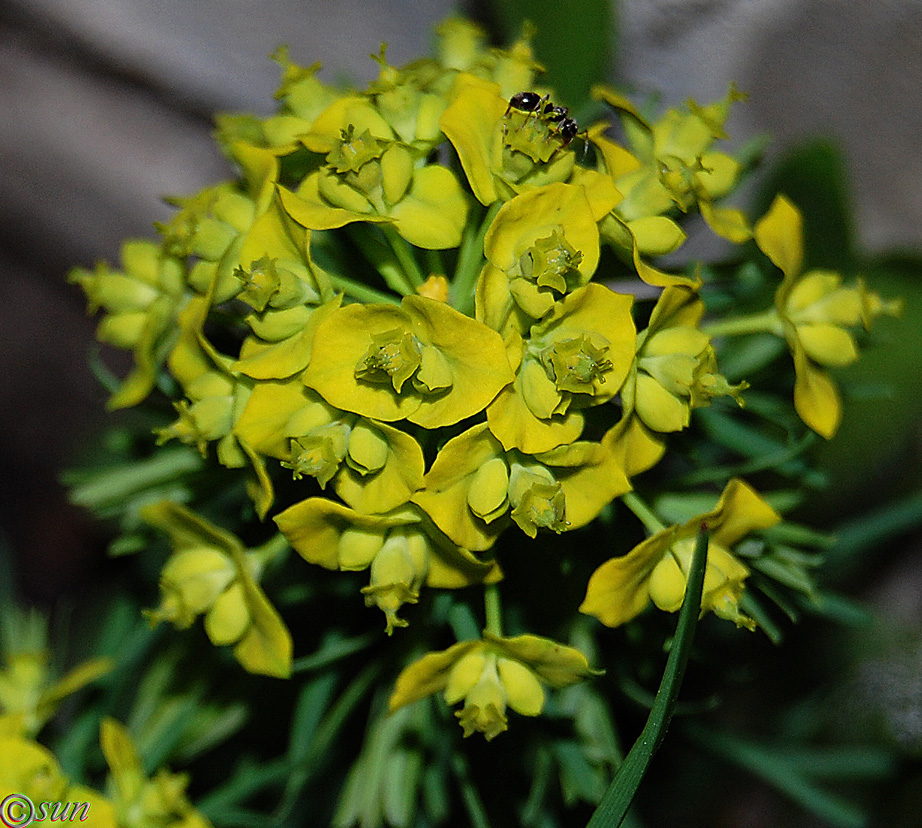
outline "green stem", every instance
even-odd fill
[[[499,591],[497,583],[484,586],[484,599],[486,623],[485,628],[486,632],[498,637],[502,637],[502,615]]]
[[[484,250],[484,241],[486,234],[503,204],[502,200],[498,200],[491,205],[475,235],[470,232],[471,224],[466,228],[452,284],[452,305],[462,312],[468,313],[473,309],[475,286],[482,266]]]
[[[772,308],[764,312],[722,320],[701,327],[701,331],[711,336],[732,336],[765,332],[771,333],[780,336],[784,335],[782,324],[776,308]]]
[[[665,526],[645,502],[634,492],[628,492],[621,497],[624,503],[644,525],[649,532],[653,534],[666,530]]]
[[[366,225],[360,226],[352,224],[345,227],[348,236],[368,261],[373,265],[389,288],[402,296],[415,294],[416,290],[411,282],[390,243],[384,228],[373,228]],[[338,279],[361,289],[364,285],[339,276]],[[354,293],[355,298],[363,298]]]
[[[440,250],[425,250],[426,264],[429,271],[430,275],[447,275],[443,258]]]
[[[401,301],[396,297],[343,276],[336,276],[331,274],[329,277],[333,288],[362,301],[373,303],[385,303],[399,305]]]
[[[408,242],[390,225],[384,225],[382,229],[397,259],[400,264],[409,283],[413,289],[414,294],[418,288],[423,285],[425,278],[414,253]]]
[[[676,634],[668,657],[662,680],[647,721],[640,735],[617,771],[613,780],[586,828],[616,828],[622,824],[654,754],[662,742],[675,708],[684,673],[690,653],[700,609],[707,558],[708,538],[707,528],[703,523],[697,537],[684,599],[679,615]]]

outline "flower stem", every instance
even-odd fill
[[[426,250],[426,262],[430,275],[446,275],[446,270],[442,255],[440,250]]]
[[[502,636],[502,616],[499,590],[496,584],[485,585],[484,592],[485,618],[486,618],[485,631],[495,636]]]
[[[645,502],[634,492],[628,492],[623,495],[622,499],[624,503],[644,525],[649,533],[653,534],[666,530],[665,526]]]
[[[503,204],[502,200],[497,200],[490,207],[476,233],[472,233],[472,224],[466,227],[452,284],[452,305],[462,312],[469,313],[473,309],[475,285],[482,266],[485,235]]]
[[[363,301],[373,303],[386,303],[399,305],[400,301],[397,297],[343,276],[329,274],[330,281],[333,287],[354,298]]]
[[[722,320],[701,326],[701,331],[711,336],[730,336],[766,332],[784,336],[780,318],[776,309],[772,308],[764,312]]]
[[[410,285],[415,289],[421,286],[425,280],[423,273],[409,243],[390,225],[384,225],[382,229],[394,254],[399,262]]]

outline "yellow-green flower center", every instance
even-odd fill
[[[523,531],[531,537],[535,537],[539,528],[547,528],[559,533],[566,530],[569,524],[566,518],[566,500],[561,485],[545,467],[526,468],[518,464],[513,464],[510,477],[509,496],[513,509],[510,515]]]
[[[577,285],[580,275],[578,268],[582,260],[582,253],[569,244],[560,230],[554,230],[548,237],[537,240],[521,258],[520,264],[523,277],[534,282],[540,287],[549,287],[563,294]]]
[[[375,383],[391,383],[395,391],[400,392],[404,384],[422,365],[422,351],[417,339],[398,327],[382,333],[371,335],[372,344],[366,353],[356,366],[355,375],[357,379]]]
[[[257,261],[253,262],[251,270],[247,271],[242,268],[238,267],[234,275],[243,283],[244,288],[238,297],[259,312],[263,312],[273,296],[279,289],[281,285],[281,279],[275,267],[274,261],[266,255]]]
[[[606,358],[609,346],[595,347],[588,336],[584,335],[576,338],[556,342],[542,354],[542,362],[552,370],[557,390],[594,395],[597,385],[605,382],[605,374],[612,369],[612,362]]]
[[[351,124],[341,132],[341,138],[327,156],[326,161],[338,173],[357,172],[367,163],[382,156],[386,143],[372,136],[367,128],[360,136],[355,137],[355,127]]]
[[[292,470],[294,479],[299,479],[305,475],[316,477],[321,486],[325,486],[338,469],[346,454],[350,431],[349,427],[341,423],[335,423],[312,430],[311,434],[296,438],[291,440],[291,461],[282,462],[282,466]]]

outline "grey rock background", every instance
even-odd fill
[[[378,71],[368,56],[386,39],[390,62],[399,65],[427,51],[432,26],[455,7],[447,0],[0,0],[0,377],[0,526],[28,562],[28,586],[36,595],[53,595],[79,565],[73,512],[66,510],[54,476],[101,419],[103,396],[85,365],[94,323],[85,316],[81,294],[62,280],[69,265],[116,259],[122,238],[152,235],[152,224],[170,216],[163,195],[190,193],[225,176],[228,169],[210,141],[211,113],[220,110],[272,111],[279,71],[266,56],[284,41],[298,63],[324,62],[324,78],[369,81]],[[922,4],[916,0],[622,0],[618,78],[639,92],[661,92],[664,104],[721,97],[732,79],[751,94],[749,104],[735,108],[729,130],[738,141],[769,130],[775,135],[774,153],[809,135],[832,134],[841,139],[850,160],[862,242],[873,250],[922,244]]]

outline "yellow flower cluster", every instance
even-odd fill
[[[691,102],[652,123],[612,88],[594,93],[622,118],[628,145],[616,143],[599,123],[583,130],[537,81],[538,67],[526,37],[507,50],[489,49],[477,27],[455,19],[440,26],[436,57],[395,69],[381,52],[379,78],[363,91],[335,91],[281,52],[280,112],[270,118],[222,117],[217,136],[242,176],[181,201],[160,242],[125,245],[122,270],[74,271],[93,308],[106,310],[98,338],[134,351],[137,366],[111,402],[116,407],[138,404],[165,369],[181,393],[175,422],[160,431],[160,440],[178,439],[244,473],[259,518],[273,511],[280,474],[291,474],[301,497],[272,516],[286,542],[310,563],[334,570],[369,570],[364,601],[383,610],[388,634],[408,623],[398,614],[426,588],[453,589],[501,580],[496,541],[513,524],[530,538],[582,528],[631,488],[630,478],[658,463],[665,450],[665,435],[688,427],[692,410],[728,394],[738,400],[747,383],[732,385],[719,373],[696,276],[665,273],[645,260],[681,246],[680,214],[697,209],[715,232],[736,243],[753,236],[743,213],[717,203],[736,183],[741,165],[714,147],[738,92],[709,107]],[[230,644],[246,669],[284,677],[290,669],[292,640],[259,583],[277,544],[249,551],[236,537],[175,504],[158,504],[141,515],[170,537],[174,551],[162,572],[162,604],[149,616],[185,627],[201,614],[214,644]],[[533,636],[506,639],[494,628],[485,638],[427,655],[400,676],[392,707],[440,690],[451,704],[463,700],[462,727],[493,737],[506,727],[505,709],[535,716],[543,706],[541,682],[560,687],[590,674],[584,658],[570,648]],[[815,365],[840,364],[840,326],[881,312],[871,293],[845,294],[828,274],[799,275],[800,256],[776,209],[755,227],[756,241],[785,274],[777,305],[798,366],[797,410],[821,434],[834,429],[825,376]],[[625,622],[650,602],[670,612],[681,604],[695,522],[657,532],[626,556],[606,563],[593,577],[582,609],[611,625]],[[733,480],[707,521],[714,529],[702,608],[750,627],[738,607],[748,570],[729,551],[747,532],[771,526],[779,517],[745,483]],[[614,291],[603,279],[636,278],[662,291],[638,333],[633,295]],[[615,263],[600,269],[603,253]]]

